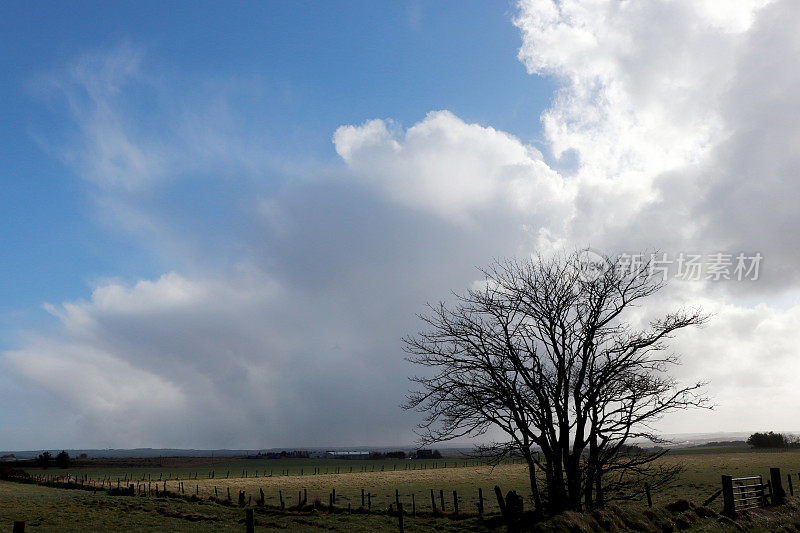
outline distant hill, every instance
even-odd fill
[[[260,453],[265,454],[296,450],[313,452],[320,451],[345,451],[388,452],[397,451],[414,452],[418,447],[408,446],[352,446],[348,447],[296,447],[249,449],[167,449],[151,448],[121,449],[65,449],[71,457],[78,457],[85,453],[87,458],[143,458],[166,457],[230,457],[251,456]],[[0,451],[0,456],[12,454],[19,460],[35,459],[44,449],[18,451],[20,450]],[[443,456],[459,456],[463,454],[468,454],[471,448],[463,447],[438,447]],[[54,455],[62,449],[48,449]]]
[[[742,440],[734,440],[730,441],[713,441],[697,445],[694,447],[724,447],[728,448],[733,447],[749,447],[746,441]]]
[[[346,446],[314,447],[298,446],[279,448],[239,449],[182,449],[160,448],[110,449],[66,449],[71,457],[77,457],[85,453],[88,458],[142,458],[165,457],[223,457],[244,456],[293,450],[312,451],[368,451],[387,452],[400,450],[408,452],[415,451],[418,447],[405,445],[403,446]],[[717,447],[738,447],[747,446],[745,441],[753,432],[729,432],[666,434],[661,436],[672,442],[674,447],[694,447],[698,446]],[[458,443],[458,445],[435,447],[445,456],[454,456],[469,455],[472,450],[469,444]],[[13,454],[20,460],[36,458],[44,449],[36,450],[16,450],[0,451],[0,456]],[[787,434],[800,434],[798,431],[781,431]],[[60,448],[47,450],[54,454],[60,452]],[[646,445],[646,442],[635,441],[630,444]]]

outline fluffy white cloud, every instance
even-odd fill
[[[549,224],[556,213],[564,215],[572,194],[560,176],[544,163],[540,153],[534,147],[525,145],[507,133],[475,124],[468,124],[448,111],[430,112],[425,119],[402,132],[392,131],[393,124],[380,120],[370,120],[360,126],[342,126],[333,134],[337,152],[347,164],[354,176],[378,188],[394,200],[410,207],[423,209],[440,216],[461,220],[487,209],[510,206],[531,216],[546,216]]]
[[[577,214],[572,226],[576,237],[622,244],[616,235],[642,232],[641,223],[653,220],[652,210],[658,210],[657,223],[642,228],[651,242],[666,240],[669,245],[685,244],[687,236],[701,246],[714,245],[701,239],[704,228],[700,202],[719,165],[714,156],[720,145],[732,135],[729,96],[743,86],[741,62],[750,52],[753,36],[771,6],[764,0],[725,2],[684,0],[635,2],[523,0],[515,21],[524,36],[519,56],[532,73],[554,76],[561,82],[554,105],[542,115],[547,139],[556,156],[570,150],[579,156]],[[782,20],[788,32],[797,16],[790,14]],[[783,86],[780,79],[760,79],[759,84]],[[745,99],[752,99],[759,90],[747,91]],[[744,176],[729,176],[730,181],[739,182]],[[678,243],[669,235],[680,235]]]
[[[719,114],[720,98],[730,85],[738,51],[759,8],[768,2],[759,0],[725,3],[692,0],[631,2],[604,0],[585,2],[574,0],[535,0],[520,2],[520,12],[515,21],[524,36],[519,56],[531,73],[556,76],[562,83],[554,105],[543,116],[547,138],[556,154],[575,149],[580,156],[583,171],[601,179],[651,179],[655,174],[697,161],[718,135],[724,134]]]

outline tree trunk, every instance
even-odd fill
[[[531,454],[527,453],[525,457],[529,467],[529,474],[531,489],[535,507],[535,513],[540,514],[543,512],[541,499],[536,478],[536,468]]]
[[[603,492],[602,483],[602,467],[599,465],[597,465],[594,475],[595,481],[595,504],[596,508],[600,509],[604,508]]]
[[[581,494],[582,480],[582,475],[580,463],[581,455],[574,456],[570,457],[565,467],[565,471],[567,479],[567,493],[570,510],[581,512],[582,508]]]
[[[566,491],[564,483],[564,475],[560,452],[554,451],[548,459],[547,464],[548,506],[549,512],[554,515],[562,512],[568,509],[568,505]]]
[[[595,439],[590,437],[589,444],[589,452],[587,460],[585,476],[584,500],[584,504],[587,511],[591,511],[595,509],[595,503],[593,499],[594,493],[593,489],[595,477],[595,472],[597,468],[597,448]]]

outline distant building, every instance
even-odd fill
[[[370,452],[362,451],[326,451],[324,456],[328,458],[349,459],[364,459],[369,457]]]
[[[312,455],[307,451],[297,451],[299,450],[274,452],[260,453],[256,455],[250,455],[246,457],[249,459],[293,459],[308,458]]]
[[[433,458],[433,450],[431,449],[417,449],[414,455],[414,458],[419,459],[429,459]]]

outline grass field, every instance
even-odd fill
[[[194,502],[171,498],[135,498],[120,496],[110,496],[103,492],[95,493],[79,490],[68,490],[0,481],[0,530],[10,530],[14,520],[25,520],[27,531],[126,531],[149,532],[206,531],[244,531],[244,511],[236,507],[229,507],[206,501]],[[346,531],[363,532],[396,530],[397,518],[374,514],[366,515],[339,513],[333,514],[312,512],[301,514],[257,510],[255,523],[258,531]],[[461,520],[418,518],[409,524],[416,531],[426,532],[474,529],[477,520],[473,518]]]
[[[45,471],[33,468],[30,473],[43,473],[59,475],[86,475],[91,479],[111,479],[122,478],[154,481],[158,479],[207,479],[213,474],[216,480],[228,478],[253,477],[281,477],[359,473],[407,470],[429,470],[477,465],[481,463],[473,459],[462,458],[386,460],[356,460],[320,458],[316,459],[274,459],[218,458],[164,457],[148,459],[121,459],[103,460],[101,465],[96,465],[90,460],[85,466],[63,469],[51,468]]]
[[[473,514],[477,511],[478,489],[482,487],[487,514],[498,510],[492,487],[499,485],[504,491],[515,490],[526,498],[530,493],[526,466],[519,464],[504,464],[494,468],[449,459],[437,460],[437,469],[417,461],[413,470],[408,465],[414,461],[356,461],[316,459],[298,459],[279,461],[228,460],[204,464],[199,460],[161,459],[160,464],[77,468],[68,470],[50,469],[46,471],[30,470],[32,474],[87,476],[94,480],[134,479],[136,484],[153,488],[160,474],[159,491],[165,487],[175,493],[181,481],[187,496],[197,492],[202,501],[194,503],[175,499],[114,497],[103,492],[65,491],[48,488],[4,483],[0,499],[0,519],[9,520],[14,511],[29,516],[38,510],[43,520],[66,524],[75,523],[81,514],[70,509],[85,509],[87,518],[103,530],[114,513],[106,508],[123,510],[126,517],[121,529],[181,529],[195,514],[197,528],[214,530],[241,527],[242,510],[209,502],[211,495],[226,500],[228,488],[234,501],[241,489],[255,502],[263,489],[267,505],[279,506],[279,490],[287,508],[297,505],[298,494],[305,490],[309,505],[318,500],[322,506],[327,506],[331,490],[336,490],[336,506],[343,510],[349,505],[354,510],[361,506],[361,491],[371,495],[373,515],[328,514],[300,518],[318,520],[318,524],[307,524],[309,529],[322,528],[371,530],[394,527],[393,518],[376,515],[394,502],[396,489],[406,509],[410,511],[413,497],[420,514],[431,512],[430,490],[434,490],[437,508],[441,510],[440,491],[444,493],[446,514],[453,512],[453,490],[458,492],[460,514]],[[671,464],[680,463],[685,470],[672,487],[653,495],[656,506],[684,499],[701,502],[718,490],[722,473],[735,476],[762,475],[768,480],[770,467],[781,467],[786,484],[786,474],[791,474],[796,485],[800,488],[800,451],[768,452],[737,448],[731,449],[696,448],[674,451],[661,460]],[[422,523],[413,530],[442,527],[469,527],[466,523],[428,519],[428,525]],[[299,529],[286,522],[294,519],[279,513],[261,520],[272,520],[277,528]],[[625,508],[644,509],[644,502],[629,502]],[[719,498],[710,507],[721,510]],[[27,518],[32,525],[37,519]],[[215,478],[208,477],[213,469]]]

